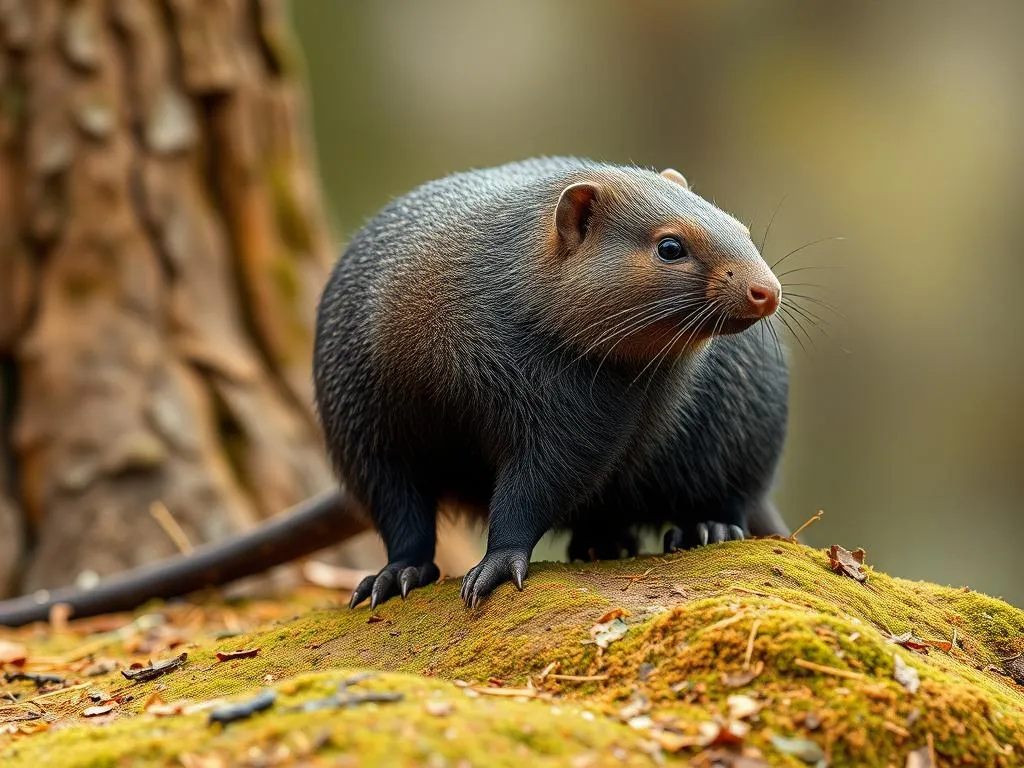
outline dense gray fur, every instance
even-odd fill
[[[715,254],[764,265],[744,229],[708,202],[648,170],[604,165],[568,158],[552,158],[457,174],[422,186],[390,203],[357,234],[335,267],[319,306],[314,364],[316,398],[330,455],[344,484],[369,511],[388,549],[389,566],[358,589],[352,604],[372,595],[374,604],[438,577],[434,565],[436,503],[449,496],[488,517],[488,554],[464,580],[464,597],[472,604],[507,579],[521,585],[530,551],[547,530],[572,530],[572,553],[633,551],[638,528],[675,526],[674,546],[694,544],[695,530],[718,532],[712,539],[786,532],[767,499],[786,432],[788,381],[786,363],[762,327],[716,337],[689,355],[651,365],[599,349],[586,353],[590,340],[577,321],[623,287],[618,252],[637,247],[637,233],[679,214],[699,222],[711,235]],[[565,186],[596,177],[615,181],[616,196],[601,201],[603,253],[580,275],[551,254],[552,216]],[[406,300],[421,320],[413,330],[393,327],[411,312]],[[410,340],[396,356],[393,340],[405,333]]]

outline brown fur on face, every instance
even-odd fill
[[[585,236],[567,239],[553,227],[550,236],[557,245],[562,272],[560,293],[573,304],[562,307],[560,322],[569,333],[586,339],[587,347],[605,354],[642,361],[661,354],[678,355],[702,345],[715,334],[736,332],[752,324],[747,292],[750,284],[777,286],[778,282],[751,242],[748,229],[731,216],[691,192],[687,187],[664,174],[610,174],[588,180],[597,191],[586,197]],[[679,239],[689,255],[677,262],[667,264],[657,256],[657,245],[665,236]],[[578,211],[561,212],[561,221],[579,220]]]

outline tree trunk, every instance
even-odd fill
[[[69,583],[85,570],[103,575],[172,554],[176,544],[150,512],[162,505],[192,543],[211,540],[246,527],[333,485],[311,406],[310,371],[313,311],[332,253],[302,114],[300,79],[281,3],[276,0],[0,0],[0,356],[13,374],[0,396],[12,418],[0,434],[0,468],[11,462],[10,478],[0,471],[0,586],[17,570],[20,592]],[[20,546],[23,525],[32,548]]]

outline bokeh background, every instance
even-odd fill
[[[799,344],[789,335],[793,374],[790,434],[775,499],[792,526],[823,508],[825,518],[805,534],[812,545],[864,546],[870,563],[897,575],[972,586],[1024,605],[1020,550],[1024,537],[1024,351],[1018,314],[1024,277],[1024,45],[1024,3],[880,2],[855,3],[560,0],[389,2],[307,2],[291,4],[308,69],[319,158],[335,231],[345,240],[387,199],[435,176],[541,154],[568,154],[682,170],[700,193],[737,215],[760,237],[777,208],[765,251],[769,263],[812,240],[841,236],[793,254],[779,269],[813,267],[782,277],[790,289],[836,305],[845,318],[815,304],[803,305],[827,322]],[[558,558],[565,549],[548,540],[537,556]]]

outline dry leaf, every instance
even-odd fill
[[[729,716],[733,719],[743,719],[751,716],[755,714],[761,709],[761,705],[750,696],[742,695],[730,695],[727,700],[727,704],[729,708]]]
[[[614,608],[605,614],[597,620],[597,624],[601,624],[608,623],[614,619],[630,615],[623,608]]]
[[[85,717],[96,717],[110,713],[115,708],[110,704],[106,704],[104,705],[94,706],[86,708],[81,714]]]
[[[170,659],[155,663],[148,667],[137,668],[134,663],[129,670],[122,670],[122,675],[130,681],[142,682],[152,680],[177,668],[184,664],[187,659],[188,653],[183,653],[178,656]]]
[[[926,655],[929,648],[936,648],[945,652],[950,652],[953,646],[952,642],[944,641],[928,640],[916,637],[909,631],[900,635],[889,636],[888,640],[909,650],[921,653]]]
[[[916,693],[920,685],[920,681],[918,673],[916,669],[906,664],[898,654],[894,654],[894,670],[893,677],[898,682],[911,694]]]
[[[721,674],[722,684],[729,688],[737,688],[747,685],[759,676],[764,671],[764,665],[763,661],[759,660],[748,670],[741,670],[737,672],[725,673]]]
[[[259,652],[260,648],[254,648],[250,649],[246,649],[229,652],[217,652],[216,655],[217,659],[222,662],[228,660],[252,658],[256,656]]]
[[[701,723],[699,727],[704,739],[702,746],[732,746],[742,744],[750,730],[750,726],[744,722],[736,721],[731,721],[726,723],[710,722]]]
[[[824,752],[818,744],[809,740],[794,738],[789,738],[773,735],[771,739],[772,744],[781,752],[795,757],[806,763],[815,765],[823,763],[825,757]]]
[[[628,630],[628,625],[625,624],[619,616],[608,622],[595,624],[590,630],[590,634],[594,642],[600,648],[605,649],[613,642],[623,637]]]
[[[672,732],[659,730],[652,735],[666,752],[675,753],[688,748],[703,745],[703,737],[678,734]]]
[[[1003,661],[1003,671],[1015,681],[1018,685],[1024,685],[1024,655],[1019,655],[1013,658]]]
[[[0,640],[0,665],[7,664],[18,666],[23,665],[27,659],[27,651],[23,645],[3,640]]]
[[[832,545],[829,550],[830,567],[836,572],[854,579],[859,582],[866,582],[867,574],[862,568],[865,556],[865,550],[859,549],[851,552],[838,545]]]

